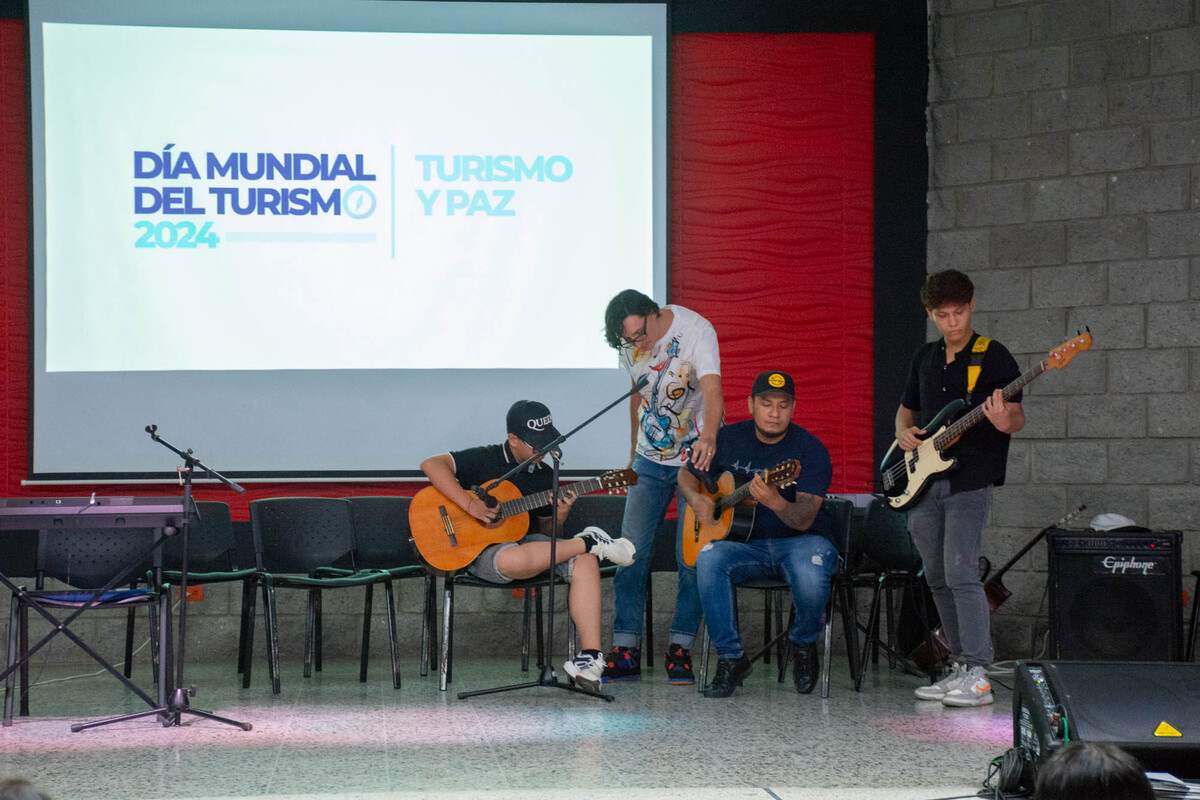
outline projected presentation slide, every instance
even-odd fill
[[[612,369],[615,355],[599,334],[606,300],[625,287],[652,292],[654,276],[654,195],[651,37],[280,30],[48,23],[42,26],[44,78],[45,243],[45,371],[64,372],[397,369]],[[530,327],[552,320],[555,334],[530,347]]]
[[[33,249],[33,479],[38,480],[161,478],[176,466],[142,431],[150,423],[241,479],[416,477],[426,455],[503,439],[506,409],[518,399],[546,402],[561,431],[587,418],[631,386],[603,335],[605,305],[617,292],[631,287],[666,302],[667,13],[661,3],[375,2],[368,0],[29,0]],[[564,449],[566,474],[592,474],[627,463],[630,422],[622,407],[581,431]]]

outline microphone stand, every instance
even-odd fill
[[[189,714],[250,731],[252,724],[220,716],[211,712],[190,707],[189,697],[195,694],[195,688],[184,686],[187,609],[189,522],[193,515],[200,517],[192,496],[192,474],[195,467],[200,469],[240,494],[246,492],[243,487],[204,464],[191,450],[181,451],[157,434],[157,425],[151,424],[144,427],[152,440],[162,445],[183,459],[183,467],[178,469],[183,487],[183,510],[181,527],[180,604],[178,630],[178,644],[175,661],[176,673],[172,691],[165,705],[140,713],[115,717],[72,727],[81,729],[158,714],[163,727],[180,726],[183,714]],[[160,641],[166,641],[165,631],[160,634]],[[166,615],[170,614],[168,594]],[[170,671],[164,670],[168,678]]]
[[[574,434],[641,389],[648,383],[648,378],[643,377],[630,390],[566,433],[559,436],[536,451],[528,458],[482,488],[478,486],[471,487],[471,491],[481,498],[489,508],[495,507],[498,501],[488,493],[503,481],[517,474],[530,464],[540,460],[549,454],[552,460],[552,480],[550,558],[548,586],[547,643],[542,669],[537,680],[492,688],[458,693],[458,699],[468,699],[472,697],[538,687],[556,688],[610,702],[615,699],[612,695],[596,692],[577,686],[572,682],[560,683],[553,668],[556,568],[556,546],[559,535],[558,508],[560,493],[560,463],[559,446]]]

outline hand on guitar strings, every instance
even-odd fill
[[[775,512],[781,512],[789,505],[776,487],[770,485],[763,480],[762,474],[756,474],[750,483],[750,494],[758,502]]]
[[[924,429],[916,426],[912,426],[903,430],[897,435],[896,440],[900,448],[905,451],[912,451],[919,447],[922,442],[922,437],[928,432]]]

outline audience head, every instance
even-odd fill
[[[50,800],[49,796],[38,789],[29,781],[18,778],[0,780],[0,800]]]
[[[1034,795],[1036,800],[1154,800],[1153,790],[1138,761],[1116,746],[1105,743],[1076,742],[1067,746],[1048,759],[1039,770]]]

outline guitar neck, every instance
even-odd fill
[[[716,504],[718,513],[727,508],[738,505],[746,499],[750,492],[750,482],[748,481],[723,498]]]
[[[935,447],[939,450],[946,449],[972,427],[984,418],[983,407],[979,405],[947,427],[945,431],[934,439]],[[1009,400],[1040,375],[1046,371],[1046,362],[1042,360],[1003,388],[1002,393],[1005,400]]]
[[[526,513],[549,504],[553,498],[553,490],[546,490],[501,503],[497,519],[502,519],[522,513]],[[588,494],[603,487],[600,477],[570,484],[571,491],[577,496]]]

